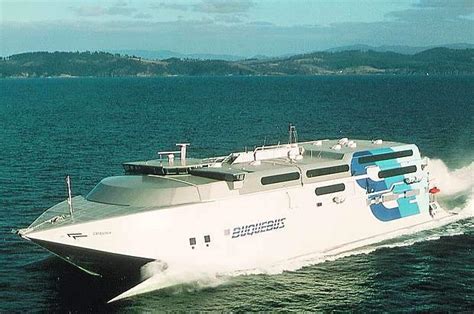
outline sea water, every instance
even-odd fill
[[[147,78],[0,79],[0,240],[0,311],[95,311],[216,310],[240,311],[273,310],[324,311],[328,310],[425,311],[469,311],[474,307],[474,220],[468,213],[472,210],[474,143],[474,77],[376,76],[331,76],[327,77],[183,77]],[[327,256],[315,256],[301,260],[289,260],[271,268],[207,278],[191,278],[186,282],[116,303],[106,304],[107,300],[121,292],[131,284],[123,280],[105,281],[83,273],[11,233],[11,229],[27,226],[45,209],[66,198],[64,175],[72,175],[74,195],[85,194],[103,177],[122,174],[121,162],[155,158],[157,151],[172,149],[177,142],[191,142],[188,153],[191,158],[226,154],[230,152],[286,140],[288,122],[297,125],[299,141],[340,137],[392,140],[417,144],[424,155],[430,157],[431,171],[444,195],[440,200],[445,207],[463,209],[464,214],[446,224],[433,225],[431,230],[418,230],[353,251]]]

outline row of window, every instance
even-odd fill
[[[417,171],[417,167],[413,165],[409,166],[380,171],[378,175],[380,178],[384,178],[402,175],[404,174],[413,173]],[[315,191],[316,195],[319,196],[339,192],[345,191],[345,184],[341,183],[337,184],[329,185],[316,188]]]
[[[341,173],[349,171],[349,165],[340,165],[336,166],[322,168],[318,168],[309,170],[306,171],[306,177],[310,178],[327,175]],[[296,180],[300,180],[300,172],[293,172],[263,177],[261,179],[261,184],[264,185],[272,184],[290,181]]]
[[[378,173],[379,178],[385,178],[402,175],[411,173],[415,173],[417,170],[417,166],[413,165],[409,166],[391,169],[383,170]],[[339,192],[345,191],[345,184],[341,183],[331,185],[319,187],[315,189],[315,193],[319,196]]]
[[[393,152],[374,155],[359,157],[359,163],[363,164],[386,160],[399,158],[413,156],[413,150],[405,150],[403,151]],[[311,169],[306,171],[306,176],[309,178],[347,172],[350,170],[349,165],[343,164],[345,165],[340,165],[322,168]],[[267,185],[291,181],[300,179],[300,172],[291,172],[289,173],[281,174],[263,177],[261,179],[261,185]],[[383,178],[416,172],[416,166],[405,167],[381,171],[379,174],[379,178]]]

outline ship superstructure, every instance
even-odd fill
[[[259,147],[251,151],[232,153],[226,156],[201,159],[186,158],[187,144],[179,144],[180,151],[160,152],[160,159],[123,163],[125,175],[105,178],[85,197],[77,196],[51,207],[27,228],[19,231],[20,235],[52,252],[68,262],[91,274],[102,275],[124,271],[153,262],[159,264],[164,274],[185,271],[200,273],[239,271],[276,263],[282,260],[319,252],[323,253],[348,244],[352,245],[449,215],[435,201],[427,170],[427,159],[421,157],[417,145],[377,140],[356,140],[344,139],[297,142],[296,131],[290,126],[289,142],[285,144]]]

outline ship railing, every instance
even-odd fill
[[[164,160],[163,156],[166,156],[170,164],[173,164],[175,156],[176,155],[174,154],[179,155],[180,159],[182,165],[185,165],[186,161],[187,146],[191,144],[188,143],[177,143],[176,146],[180,146],[180,150],[178,151],[162,151],[158,152],[159,158],[160,160]]]
[[[289,148],[297,146],[300,143],[285,144],[277,143],[279,144],[271,145],[264,145],[256,147],[253,152],[256,153],[254,152],[265,150],[270,150],[282,148]]]
[[[325,140],[314,140],[301,142],[289,143],[280,143],[272,145],[265,145],[259,146],[254,149],[254,152],[261,150],[267,150],[272,149],[283,148],[287,147],[288,148],[292,147],[296,147],[300,145],[309,144],[314,144],[318,143],[319,146],[323,141],[328,141],[328,139],[323,139]]]
[[[180,151],[161,151],[157,153],[159,155],[159,159],[166,159],[163,156],[167,156],[165,157],[167,158],[168,155],[173,154],[173,155],[176,154],[180,154]]]

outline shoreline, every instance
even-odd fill
[[[253,75],[151,75],[147,76],[141,75],[107,76],[76,76],[70,75],[66,76],[62,75],[56,76],[16,76],[0,77],[0,80],[17,80],[40,79],[75,79],[92,78],[96,79],[109,78],[165,78],[208,78],[212,77],[219,78],[239,78],[262,77],[305,77],[309,78],[316,77],[369,77],[373,76],[382,77],[459,77],[474,76],[474,73],[463,73],[459,74],[443,73],[430,74],[414,73],[344,73],[340,74],[338,73],[332,73],[330,74],[314,74],[310,75],[298,74],[294,75],[286,74],[279,74],[271,75],[273,74]]]

